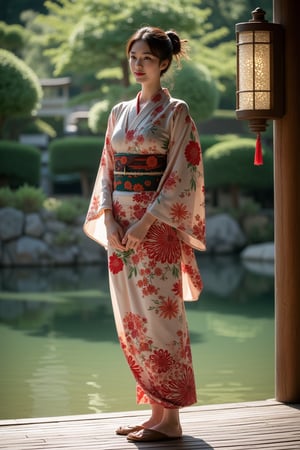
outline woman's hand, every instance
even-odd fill
[[[146,213],[139,221],[131,225],[127,230],[122,240],[122,244],[125,245],[126,250],[131,249],[136,249],[144,239],[149,229],[156,219],[155,217],[148,213]]]
[[[107,236],[107,238],[109,245],[119,250],[123,251],[127,248],[122,244],[122,240],[124,236],[124,232],[122,228],[115,220],[113,214],[111,210],[105,210],[105,220],[104,218],[106,228]]]

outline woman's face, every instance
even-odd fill
[[[129,59],[130,69],[135,78],[137,82],[142,83],[150,83],[150,84],[159,82],[161,74],[161,70],[162,70],[168,66],[168,60],[160,62],[159,58],[157,56],[153,55],[147,43],[143,40],[139,40],[133,44],[129,53]]]

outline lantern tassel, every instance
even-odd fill
[[[256,142],[256,146],[254,160],[254,165],[263,165],[263,160],[262,149],[260,133],[258,133],[257,136]]]

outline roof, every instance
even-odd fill
[[[42,87],[51,87],[69,85],[71,84],[71,77],[62,77],[60,78],[50,78],[40,79],[40,83]]]

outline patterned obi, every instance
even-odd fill
[[[157,188],[166,167],[166,155],[156,154],[144,154],[140,155],[128,153],[116,153],[114,159],[115,159],[114,170],[114,190],[121,191],[131,191],[135,192],[148,191],[155,191]]]

